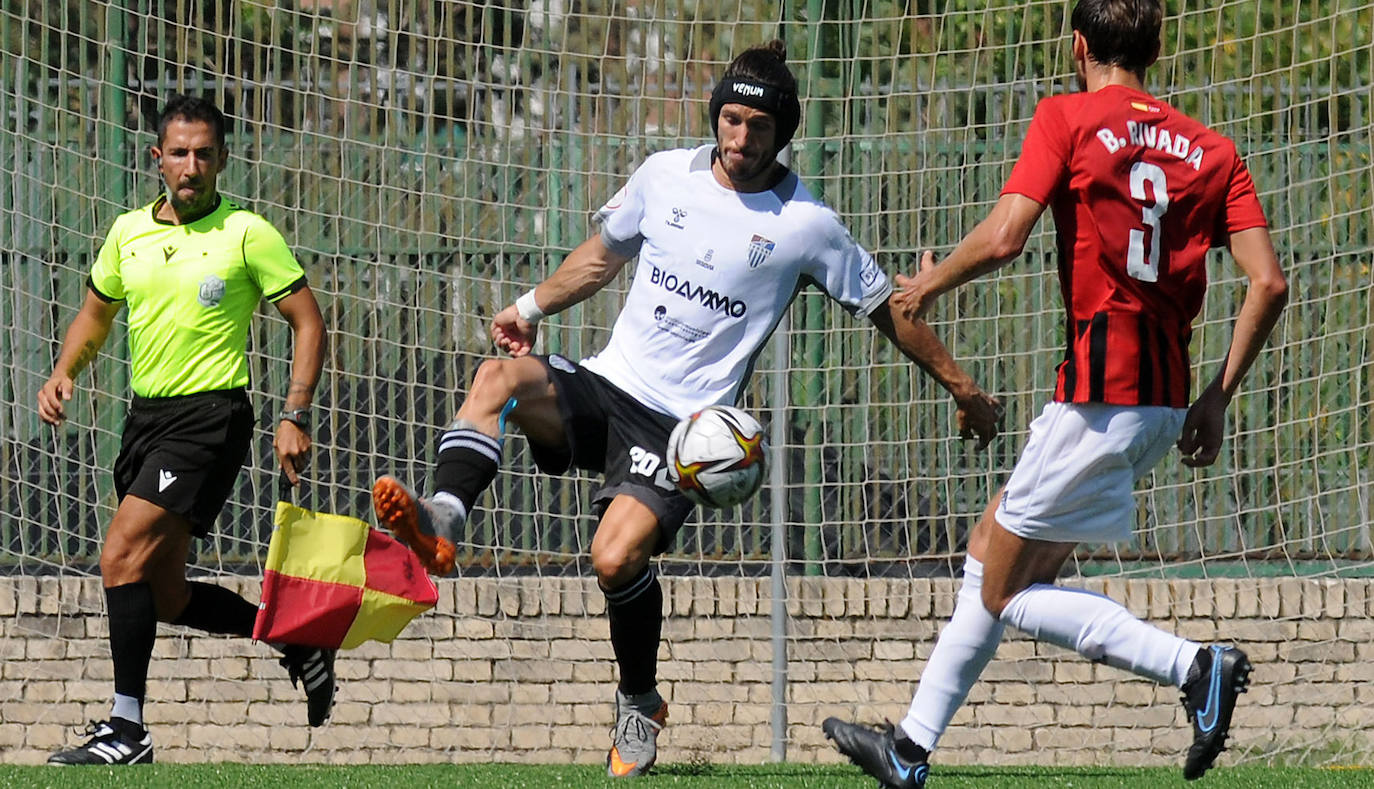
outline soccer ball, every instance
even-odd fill
[[[666,455],[669,477],[686,496],[698,504],[717,509],[731,507],[744,501],[760,488],[765,474],[767,446],[762,427],[758,421],[740,409],[728,406],[714,405],[680,421],[671,432]]]

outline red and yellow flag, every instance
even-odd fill
[[[437,604],[438,590],[417,558],[407,547],[358,519],[341,515],[312,512],[282,501],[278,505],[264,575],[262,595],[253,636],[257,640],[331,648],[353,648],[368,640],[391,642],[415,616]]]

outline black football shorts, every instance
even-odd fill
[[[114,464],[114,480],[119,500],[131,494],[187,518],[192,523],[194,536],[205,537],[232,491],[249,450],[254,430],[254,414],[244,388],[161,398],[132,397],[126,418],[119,455]]]
[[[665,456],[669,436],[678,419],[647,407],[600,376],[557,354],[536,357],[543,363],[554,386],[563,423],[567,447],[549,447],[530,442],[530,453],[542,472],[562,475],[571,467],[604,474],[602,484],[593,493],[592,505],[599,517],[616,495],[629,495],[647,506],[657,516],[660,535],[654,553],[667,551],[694,506],[668,478]]]

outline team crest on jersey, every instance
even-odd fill
[[[226,286],[224,280],[213,274],[209,274],[201,281],[198,292],[198,301],[203,307],[210,308],[218,306],[225,294]]]
[[[756,268],[764,263],[774,251],[776,246],[775,242],[755,233],[750,243],[749,248],[748,260],[750,268]]]
[[[860,271],[860,278],[864,287],[872,287],[875,282],[877,282],[881,274],[881,270],[873,259],[869,258],[863,265]]]

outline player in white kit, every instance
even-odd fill
[[[606,767],[613,778],[644,774],[656,760],[656,737],[666,721],[667,706],[655,687],[663,594],[650,559],[668,548],[693,506],[667,479],[663,455],[675,422],[711,404],[735,404],[748,380],[756,357],[798,291],[808,284],[819,287],[853,314],[862,314],[956,398],[961,433],[985,446],[998,432],[1002,406],[975,384],[923,322],[894,319],[887,304],[893,286],[871,256],[853,240],[834,212],[816,199],[776,157],[798,128],[800,105],[781,41],[746,50],[732,62],[711,95],[710,113],[717,144],[653,154],[597,213],[601,230],[575,249],[552,275],[494,316],[491,332],[497,346],[514,358],[483,362],[454,421],[441,436],[432,498],[422,498],[391,476],[380,478],[372,490],[378,519],[412,548],[435,574],[453,570],[453,540],[499,469],[505,421],[520,428],[541,471],[558,475],[573,467],[605,475],[592,500],[600,518],[591,546],[592,565],[607,601],[610,635],[621,676],[616,695],[617,719]],[[540,320],[591,297],[637,256],[634,277],[606,348],[579,364],[557,355],[530,355]]]

